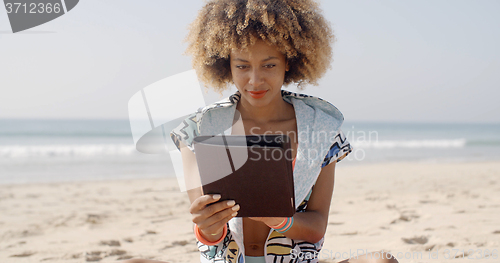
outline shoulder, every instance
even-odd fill
[[[316,130],[314,131],[324,131],[329,135],[328,142],[328,150],[321,164],[321,169],[331,163],[335,163],[340,161],[352,152],[352,147],[341,128],[344,120],[344,117],[340,110],[331,103],[319,97],[287,91],[282,91],[283,98],[294,105],[297,109],[297,116],[310,121],[310,126]]]
[[[343,123],[344,117],[340,110],[330,102],[319,97],[309,95],[305,94],[292,92],[284,90],[282,90],[282,96],[284,100],[295,105],[297,103],[303,104],[315,110],[319,110],[325,113],[326,115],[336,119]]]

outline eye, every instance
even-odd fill
[[[246,65],[236,65],[236,68],[241,69],[245,69],[249,67]]]
[[[263,67],[269,68],[273,68],[277,65],[273,64],[268,64]]]

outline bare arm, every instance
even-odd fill
[[[333,195],[335,168],[335,161],[322,169],[314,187],[306,208],[306,212],[300,213],[296,213],[294,216],[294,227],[285,233],[286,236],[293,239],[300,239],[315,243],[319,241],[325,234],[328,223],[328,219],[332,196]]]
[[[325,234],[328,223],[328,218],[331,201],[333,193],[335,169],[335,161],[327,166],[323,167],[319,175],[307,205],[306,212],[297,213],[293,216],[294,220],[293,226],[288,231],[284,233],[285,236],[292,239],[303,240],[313,243],[318,242]],[[278,218],[251,218],[264,222],[269,226],[276,225],[282,222],[284,218]]]

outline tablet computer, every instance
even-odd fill
[[[194,148],[202,186],[203,194],[221,194],[221,200],[234,200],[240,207],[237,217],[291,217],[295,212],[295,203],[292,162],[292,151],[289,137],[285,135],[218,135],[214,136],[198,136],[194,138]]]

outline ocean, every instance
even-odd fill
[[[128,120],[47,120],[5,119],[0,121],[0,184],[52,182],[141,178],[156,178],[173,177],[174,173],[168,154],[156,155],[139,153],[135,148]],[[359,165],[383,162],[456,162],[500,160],[500,124],[385,123],[371,122],[344,122],[342,130],[353,147],[353,152],[337,165]]]

